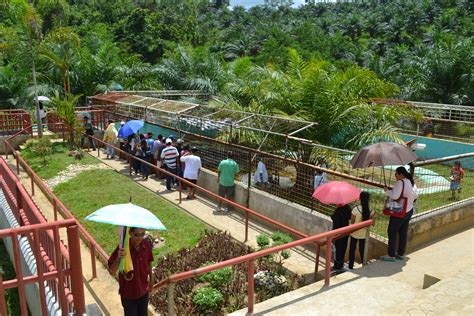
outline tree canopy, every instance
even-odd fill
[[[225,104],[254,111],[301,117],[321,123],[320,142],[353,147],[368,141],[377,134],[365,135],[361,128],[371,126],[381,135],[392,135],[391,124],[403,110],[367,103],[369,98],[397,97],[417,101],[473,105],[473,2],[468,0],[421,0],[365,1],[350,3],[315,3],[293,8],[290,1],[270,1],[247,10],[242,7],[227,8],[228,1],[119,0],[115,1],[36,1],[32,4],[24,0],[2,1],[0,18],[0,107],[31,107],[34,93],[53,95],[57,90],[63,98],[71,94],[85,96],[111,90],[118,86],[128,89],[199,89],[214,95]],[[340,133],[329,133],[338,125],[347,125],[351,126]],[[35,67],[36,85],[32,82],[32,63]]]

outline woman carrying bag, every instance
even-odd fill
[[[408,231],[408,225],[414,211],[414,202],[416,199],[416,187],[412,175],[403,167],[398,167],[395,172],[395,177],[397,181],[391,191],[385,186],[385,195],[389,197],[390,201],[387,205],[384,214],[389,214],[390,218],[387,233],[388,231],[388,255],[381,257],[381,260],[386,261],[393,262],[396,260],[404,260],[404,256],[406,248]],[[397,236],[399,240],[397,251],[396,250],[396,246]],[[393,205],[399,203],[399,207]],[[389,206],[393,208],[388,210]]]

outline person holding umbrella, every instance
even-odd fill
[[[388,187],[384,187],[385,195],[394,200],[398,200],[402,198],[406,199],[406,213],[403,218],[392,216],[390,216],[387,234],[388,232],[388,255],[381,257],[381,260],[392,262],[396,260],[403,260],[406,248],[409,222],[413,214],[414,202],[417,196],[416,191],[416,187],[412,175],[407,171],[405,167],[398,167],[395,172],[396,182],[393,189],[389,190]],[[397,236],[399,240],[397,251],[396,250],[396,244]]]
[[[359,189],[346,182],[340,181],[332,181],[321,185],[316,188],[312,196],[314,198],[325,204],[335,204],[336,208],[334,212],[331,216],[333,223],[333,230],[336,229],[348,226],[351,219],[352,211],[348,204],[358,199],[361,193]],[[344,259],[347,247],[348,240],[348,236],[344,236],[334,241],[335,250],[334,265],[332,270],[343,270],[344,266]]]
[[[352,212],[351,207],[347,204],[338,204],[334,212],[331,216],[333,223],[333,230],[344,227],[348,226],[351,218]],[[346,235],[334,241],[335,251],[334,265],[332,270],[343,270],[344,266],[344,260],[348,242],[349,235]]]
[[[119,293],[121,298],[121,302],[126,316],[131,315],[146,316],[148,312],[148,306],[149,294],[152,292],[153,286],[152,261],[153,262],[152,246],[147,239],[144,239],[145,233],[145,229],[141,228],[130,227],[129,232],[129,246],[131,258],[133,265],[133,271],[126,273],[119,273]],[[126,255],[126,250],[117,246],[108,261],[108,269],[111,275],[115,276],[119,268],[120,262]]]
[[[154,283],[151,265],[153,261],[152,246],[148,239],[145,239],[145,229],[167,230],[160,220],[150,211],[137,205],[130,203],[118,204],[108,205],[97,210],[86,217],[86,220],[102,223],[105,223],[119,226],[119,240],[118,245],[108,260],[108,270],[111,275],[116,275],[117,271],[119,272],[119,292],[125,315],[141,315],[146,316],[149,296],[153,288]],[[128,235],[126,226],[129,226]]]

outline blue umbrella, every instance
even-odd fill
[[[118,133],[118,137],[120,138],[124,138],[135,133],[141,128],[145,125],[143,120],[131,120],[127,122],[119,129]]]
[[[147,210],[131,203],[126,204],[119,204],[109,205],[102,208],[87,216],[86,220],[116,225],[148,229],[165,230],[167,229],[154,214]]]

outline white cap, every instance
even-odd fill
[[[120,123],[122,126],[126,124],[124,123],[126,122],[122,121]]]
[[[171,144],[172,142],[173,141],[169,138],[168,137],[165,141],[166,144]]]

